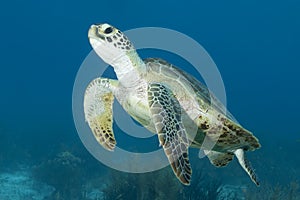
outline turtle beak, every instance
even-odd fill
[[[94,25],[92,25],[89,29],[88,33],[88,37],[91,38],[95,37],[96,31],[97,31],[97,27]]]
[[[88,33],[88,38],[91,39],[101,40],[105,40],[104,35],[103,37],[100,33],[99,35],[98,28],[100,27],[96,25],[92,25],[89,30]]]

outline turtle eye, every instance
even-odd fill
[[[104,32],[105,34],[109,34],[113,32],[113,31],[112,27],[109,27],[105,29]]]

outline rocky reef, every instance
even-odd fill
[[[159,171],[142,174],[132,174],[117,172],[116,171],[112,172],[110,176],[110,180],[103,190],[103,200],[124,200],[128,199],[151,200],[173,199],[176,200],[189,200],[194,199],[203,200],[216,199],[218,195],[218,189],[220,186],[220,181],[208,178],[210,177],[203,176],[201,172],[196,172],[193,176],[193,180],[194,180],[190,186],[183,186],[176,178],[171,170],[167,167]]]
[[[269,182],[263,182],[260,187],[261,188],[255,188],[252,186],[248,187],[245,191],[245,199],[250,200],[254,200],[258,199],[263,200],[300,200],[300,191],[299,182],[297,181],[291,181],[289,184],[285,185],[277,183],[278,184],[273,184]]]
[[[56,191],[52,196],[53,199],[61,200],[64,199],[81,199],[82,193],[82,182],[84,174],[83,171],[83,161],[79,158],[75,156],[69,151],[65,151],[60,153],[59,153],[53,158],[45,161],[38,165],[34,167],[33,172],[34,177],[38,180],[46,183],[54,187]]]

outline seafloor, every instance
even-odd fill
[[[254,152],[249,152],[248,156],[256,170],[262,186],[256,187],[234,159],[226,168],[214,168],[206,158],[199,159],[195,148],[190,151],[191,162],[193,170],[192,184],[188,187],[181,185],[172,173],[170,166],[155,172],[140,174],[132,174],[115,171],[103,165],[87,152],[79,140],[63,141],[52,144],[35,146],[17,138],[7,130],[0,131],[2,140],[0,142],[0,200],[70,200],[117,200],[126,199],[154,200],[174,199],[190,200],[213,199],[222,200],[263,199],[293,200],[300,199],[299,181],[300,173],[300,157],[296,155],[300,150],[299,141],[271,141],[261,138],[262,148]],[[37,147],[42,148],[37,151]]]

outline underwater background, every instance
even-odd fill
[[[37,199],[54,200],[147,199],[300,199],[300,129],[299,125],[300,99],[300,36],[300,2],[295,0],[277,1],[172,1],[168,0],[136,1],[110,1],[106,0],[76,1],[33,1],[12,0],[0,2],[0,54],[1,58],[0,77],[0,200],[23,199]],[[72,110],[72,91],[76,74],[82,62],[92,49],[87,38],[87,31],[91,24],[108,22],[123,31],[135,28],[152,26],[168,28],[184,33],[199,42],[208,52],[218,67],[226,87],[227,105],[230,111],[244,127],[252,131],[259,139],[262,146],[259,150],[246,153],[261,181],[261,186],[257,188],[234,159],[226,168],[216,168],[210,164],[207,158],[199,159],[197,150],[190,149],[190,159],[193,170],[192,185],[188,187],[182,186],[175,177],[170,167],[154,172],[143,174],[133,174],[117,171],[102,164],[86,150],[79,138],[73,121]],[[124,136],[118,127],[114,127],[119,144],[129,148],[138,148],[140,140]],[[140,54],[144,57],[160,57],[189,72],[189,68],[168,54],[157,54],[145,51]],[[158,142],[143,142],[143,148],[149,149],[157,148]]]

